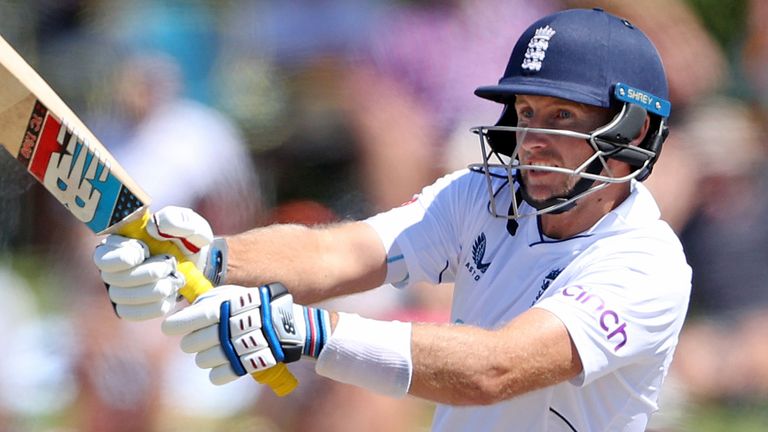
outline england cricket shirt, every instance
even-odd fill
[[[425,188],[412,202],[366,220],[379,234],[388,254],[387,282],[404,287],[421,280],[433,283],[455,282],[451,319],[455,323],[496,329],[533,306],[551,311],[565,324],[583,362],[583,372],[576,378],[489,406],[456,407],[439,404],[432,427],[437,431],[642,431],[656,408],[659,391],[670,364],[686,312],[690,292],[691,272],[676,234],[660,218],[660,212],[647,188],[633,181],[630,196],[587,231],[568,239],[552,239],[542,235],[538,217],[525,217],[513,222],[490,215],[487,179],[480,173],[462,169]],[[510,207],[510,188],[504,175],[491,182],[500,209]],[[533,210],[523,203],[523,212]]]

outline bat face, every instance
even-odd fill
[[[27,125],[17,158],[37,180],[41,182],[71,213],[96,233],[103,232],[142,208],[146,205],[119,181],[111,171],[110,160],[101,158],[98,149],[90,147],[51,113],[43,104],[36,100]]]
[[[149,198],[127,175],[104,147],[55,93],[17,53],[0,37],[0,144],[7,150],[60,202],[76,217],[97,234],[113,231],[113,227],[135,215],[140,215],[149,204]]]

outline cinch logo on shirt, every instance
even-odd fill
[[[487,242],[485,234],[481,233],[476,239],[472,248],[472,257],[473,263],[465,262],[465,267],[469,272],[474,280],[478,281],[487,270],[491,263],[490,262],[484,263],[483,261]]]
[[[606,308],[606,304],[604,300],[596,294],[590,293],[579,286],[570,286],[565,288],[561,291],[562,295],[570,298],[582,305],[590,307],[592,313],[597,319],[601,329],[606,335],[607,340],[615,343],[614,351],[617,351],[625,345],[628,341],[628,336],[626,331],[627,323],[621,319],[618,313],[613,310]]]

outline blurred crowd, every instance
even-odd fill
[[[768,113],[768,3],[757,0],[540,0],[295,0],[291,2],[231,0],[65,0],[0,0],[0,33],[26,57],[94,131],[136,181],[153,197],[153,209],[173,204],[195,208],[209,220],[218,235],[274,222],[316,224],[368,216],[406,201],[432,180],[479,159],[479,146],[468,127],[496,122],[501,107],[473,96],[476,87],[497,82],[519,33],[538,17],[565,7],[601,7],[642,27],[658,47],[669,75],[672,102],[671,133],[649,182],[665,218],[680,235],[694,271],[692,303],[657,415],[651,423],[655,431],[698,431],[689,418],[694,411],[713,406],[750,410],[768,405],[768,181],[764,123]],[[311,363],[290,365],[302,383],[292,395],[279,399],[248,379],[223,387],[213,387],[173,340],[159,333],[159,322],[125,323],[115,317],[90,256],[98,240],[22,172],[9,155],[0,152],[0,383],[0,431],[169,431],[173,430],[346,431],[426,431],[431,419],[431,404],[412,398],[394,401],[313,375]],[[450,284],[402,291],[386,286],[365,294],[333,300],[333,307],[372,317],[446,321],[451,294]],[[768,413],[757,418],[768,425]]]

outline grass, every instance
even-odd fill
[[[756,402],[728,404],[691,405],[681,419],[682,424],[670,432],[763,432],[768,431],[768,399]]]

